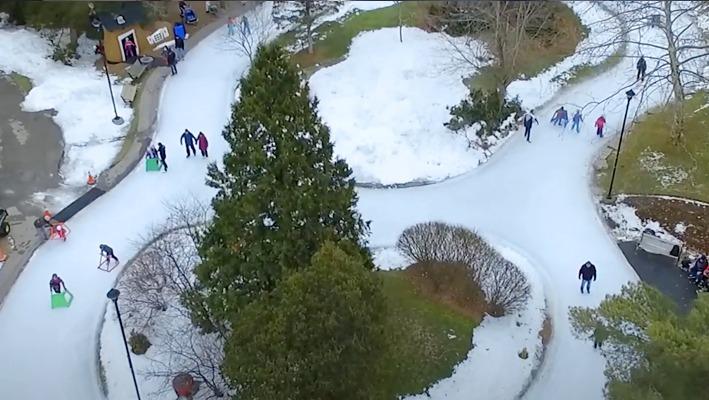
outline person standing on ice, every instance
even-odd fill
[[[208,141],[206,137],[203,132],[200,131],[197,137],[198,146],[203,157],[208,157]]]
[[[531,133],[532,125],[535,121],[536,122],[538,126],[539,123],[537,119],[534,114],[534,110],[533,109],[528,112],[524,114],[523,118],[522,118],[525,129],[525,131],[524,135],[527,141],[531,143]]]
[[[590,295],[590,290],[591,280],[595,281],[597,277],[596,269],[594,265],[589,261],[588,261],[582,265],[579,271],[578,276],[582,281],[581,286],[581,292],[583,295],[584,289],[584,285],[586,288],[586,293]]]
[[[160,160],[160,164],[163,169],[164,167],[164,172],[167,172],[168,168],[167,164],[166,163],[166,150],[164,145],[160,142],[159,141],[157,150]]]
[[[598,349],[602,348],[603,343],[609,336],[607,328],[601,323],[597,322],[596,326],[592,335],[593,340],[594,344],[594,349]]]
[[[645,76],[647,67],[646,61],[642,55],[641,56],[636,65],[637,70],[637,74],[636,81],[639,80],[644,81]]]
[[[595,125],[597,129],[596,135],[603,139],[603,130],[606,123],[606,118],[602,115],[596,120]]]
[[[168,48],[167,49],[165,53],[167,61],[167,63],[170,67],[172,76],[177,74],[176,61],[177,63],[175,52]]]
[[[100,244],[99,248],[102,256],[105,256],[105,260],[106,264],[109,264],[111,259],[115,260],[117,264],[119,261],[117,257],[116,257],[112,248],[105,244]]]
[[[571,130],[575,129],[577,133],[580,133],[580,124],[583,120],[580,110],[577,110],[575,114],[573,115],[572,120],[572,125]]]
[[[49,283],[50,289],[50,293],[57,293],[57,294],[61,293],[62,287],[66,292],[66,288],[63,280],[55,273],[54,273],[51,278]]]
[[[187,129],[186,128],[184,132],[181,136],[180,140],[180,144],[184,142],[185,148],[187,155],[186,157],[189,158],[190,156],[190,150],[192,151],[192,155],[196,155],[196,151],[195,149],[194,142],[197,140],[195,136]]]

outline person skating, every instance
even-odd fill
[[[208,141],[206,137],[203,132],[200,131],[197,137],[198,146],[203,157],[208,157]]]
[[[186,128],[184,132],[181,136],[180,140],[180,144],[183,144],[183,140],[184,142],[185,148],[187,155],[186,157],[189,158],[190,156],[190,150],[192,151],[192,155],[196,155],[196,152],[195,148],[194,143],[196,140],[195,136],[188,130]]]
[[[176,76],[177,72],[176,63],[177,61],[175,52],[168,48],[167,47],[166,54],[167,62],[171,69],[171,74]]]
[[[641,56],[637,63],[636,68],[637,66],[637,74],[636,81],[639,80],[644,81],[645,76],[647,67],[646,61],[643,56]]]
[[[596,120],[595,125],[597,129],[596,135],[603,139],[603,130],[606,123],[606,118],[602,115]]]
[[[577,133],[580,133],[580,124],[583,120],[580,110],[577,110],[575,114],[573,115],[572,120],[572,125],[571,129],[573,130],[575,129]]]
[[[168,166],[166,163],[166,150],[164,145],[160,142],[159,141],[157,150],[160,160],[160,164],[163,169],[164,167],[164,172],[167,172],[168,168]]]
[[[564,109],[563,106],[562,106],[554,112],[552,119],[549,121],[554,125],[560,125],[560,120],[561,120]]]
[[[596,269],[594,265],[589,261],[588,261],[582,265],[579,271],[578,276],[582,281],[581,286],[581,292],[583,295],[584,289],[584,285],[586,288],[586,293],[589,294],[590,290],[591,280],[595,281],[597,277]]]
[[[532,125],[535,121],[536,122],[538,126],[539,123],[537,119],[534,114],[534,110],[533,109],[528,112],[524,114],[523,118],[522,118],[525,129],[525,131],[524,135],[527,141],[531,143],[531,133]]]
[[[112,248],[105,244],[100,244],[100,246],[99,246],[102,257],[105,257],[105,261],[107,265],[110,263],[111,259],[115,260],[117,264],[119,261],[117,257],[116,257]]]
[[[50,292],[50,293],[54,293],[58,294],[62,292],[62,287],[64,291],[66,291],[66,287],[63,280],[62,280],[55,272],[49,282]]]

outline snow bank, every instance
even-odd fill
[[[468,92],[460,77],[447,69],[450,59],[447,42],[441,34],[431,33],[415,28],[404,28],[403,43],[399,43],[398,28],[387,28],[362,33],[353,40],[347,59],[333,66],[319,70],[309,80],[314,94],[320,98],[320,115],[330,128],[336,154],[346,160],[354,172],[354,177],[361,183],[370,183],[387,185],[421,181],[435,181],[461,174],[475,167],[484,157],[482,151],[469,149],[464,138],[451,132],[442,125],[450,119],[447,107],[458,103]]]
[[[607,43],[618,33],[618,28],[611,16],[600,7],[592,2],[573,2],[565,2],[579,17],[584,25],[591,29],[588,37],[579,43],[575,53],[531,79],[518,80],[511,83],[508,88],[508,94],[510,98],[518,96],[522,99],[524,108],[536,108],[550,100],[564,84],[564,79],[554,79],[570,73],[576,66],[587,65],[591,66],[600,64],[605,61],[607,57],[617,51],[619,46],[605,48],[601,51],[591,51],[590,49],[603,43]]]
[[[126,122],[118,127],[111,122],[114,115],[105,75],[93,66],[94,57],[89,59],[85,56],[73,66],[67,66],[48,58],[52,53],[51,46],[37,32],[23,29],[15,30],[0,30],[0,70],[6,73],[15,72],[32,79],[33,88],[22,103],[23,110],[30,112],[52,109],[56,110],[56,114],[53,118],[62,131],[65,144],[65,151],[61,174],[66,184],[74,186],[85,185],[88,170],[95,174],[107,169],[120,148],[122,138],[126,133],[131,120],[133,111],[120,100],[122,85],[112,84],[118,113]]]
[[[321,24],[328,21],[335,21],[353,12],[364,11],[368,11],[376,9],[388,7],[397,3],[394,1],[374,1],[361,0],[357,1],[347,1],[340,7],[336,13],[324,16],[315,21],[317,25]]]
[[[645,229],[652,229],[658,237],[669,242],[681,245],[681,241],[663,228],[659,222],[649,219],[643,221],[637,216],[635,208],[623,202],[625,196],[619,196],[615,204],[603,204],[601,207],[605,215],[613,221],[616,225],[612,232],[618,240],[631,241],[639,240],[642,233]],[[685,227],[679,225],[674,228],[677,233],[681,233]]]

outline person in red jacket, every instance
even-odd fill
[[[602,115],[596,120],[595,125],[597,128],[597,135],[601,138],[603,138],[603,130],[606,123],[606,118]]]
[[[208,145],[208,141],[206,137],[203,132],[200,131],[197,138],[198,146],[203,157],[208,157],[208,150],[207,152]]]
[[[54,273],[49,283],[50,289],[50,293],[57,293],[57,294],[61,293],[62,287],[66,292],[66,288],[63,280],[55,273]]]

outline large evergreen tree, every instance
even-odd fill
[[[239,101],[233,108],[231,121],[222,134],[232,149],[224,156],[222,168],[210,164],[207,183],[218,190],[212,204],[216,216],[201,241],[200,252],[203,261],[195,270],[202,287],[200,294],[210,313],[210,322],[222,324],[231,320],[240,307],[251,302],[262,293],[271,291],[284,274],[308,265],[311,257],[327,239],[336,242],[345,241],[362,253],[371,269],[371,259],[362,242],[368,228],[355,210],[357,198],[350,169],[344,161],[335,159],[328,129],[317,115],[317,100],[310,96],[308,85],[289,61],[286,53],[276,45],[259,48],[247,77],[241,80]],[[198,320],[204,321],[204,315],[196,315]]]
[[[602,327],[603,336],[608,336],[608,343],[602,347],[608,361],[606,374],[609,378],[606,396],[611,400],[696,400],[708,398],[706,384],[709,373],[709,295],[700,295],[688,315],[679,315],[671,301],[654,289],[641,284],[634,284],[623,288],[620,294],[609,296],[596,308],[572,308],[571,319],[576,332],[582,337],[596,336]]]
[[[274,292],[245,307],[226,346],[223,370],[237,389],[239,399],[281,399],[298,400],[364,399],[378,398],[375,394],[380,387],[377,383],[379,359],[386,344],[384,329],[386,306],[379,279],[364,267],[366,260],[358,253],[352,254],[328,241],[314,256],[310,266],[292,274],[280,283]]]

